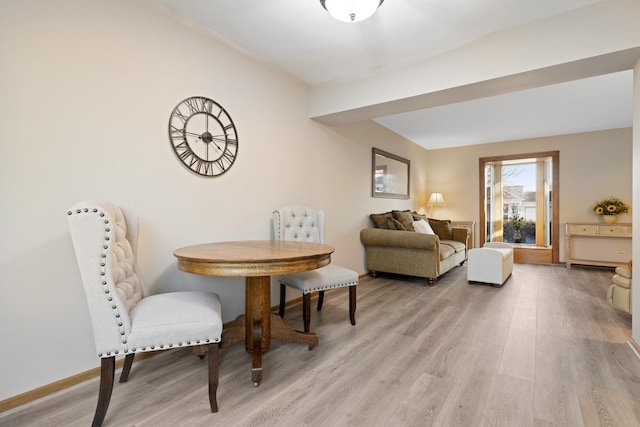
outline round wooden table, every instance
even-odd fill
[[[183,271],[201,275],[218,276],[245,277],[245,314],[240,316],[224,329],[221,344],[223,348],[244,340],[247,351],[253,354],[252,378],[254,385],[258,386],[262,378],[262,353],[269,350],[271,338],[286,342],[307,344],[311,347],[318,346],[318,336],[314,333],[307,333],[295,330],[287,325],[277,314],[271,312],[271,276],[312,270],[329,264],[334,249],[331,245],[303,242],[279,241],[236,241],[201,244],[175,249],[174,255],[178,260],[178,268]]]

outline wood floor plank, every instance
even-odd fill
[[[219,413],[210,413],[207,396],[207,363],[185,349],[169,350],[134,364],[128,383],[116,383],[104,426],[170,427],[211,425],[308,427],[361,426],[533,426],[640,426],[640,361],[626,343],[631,333],[631,317],[613,309],[604,301],[613,271],[609,269],[515,264],[514,272],[502,288],[466,283],[466,266],[455,268],[440,278],[435,287],[428,287],[423,279],[391,275],[360,280],[355,327],[349,321],[347,289],[326,292],[323,310],[311,312],[311,328],[318,334],[320,345],[310,352],[306,346],[274,342],[263,358],[264,378],[259,388],[252,385],[250,371],[251,357],[240,344],[221,350],[220,383],[218,391]],[[0,414],[0,426],[87,426],[91,421],[97,400],[98,380],[94,379]],[[300,305],[288,306],[284,321],[301,330],[302,312]]]
[[[518,427],[534,427],[534,382],[499,374],[494,382],[487,404],[486,413],[486,426],[513,426],[513,420],[519,420]]]
[[[503,351],[499,370],[500,374],[524,379],[530,381],[534,381],[535,371],[536,337],[537,311],[537,287],[536,278],[532,275],[526,275],[522,280],[511,320],[508,334]]]
[[[596,426],[625,427],[638,425],[638,418],[640,411],[638,399],[630,399],[625,395],[621,395],[613,391],[585,385],[579,385],[578,390],[584,423],[585,427]]]

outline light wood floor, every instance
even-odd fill
[[[327,292],[322,313],[312,312],[312,328],[320,336],[320,346],[311,352],[303,345],[274,343],[263,359],[264,382],[256,389],[250,381],[250,357],[241,344],[222,350],[218,396],[220,413],[210,414],[207,397],[206,362],[191,355],[188,350],[172,350],[134,364],[128,384],[116,384],[104,426],[473,426],[640,426],[640,362],[626,342],[630,337],[630,317],[611,308],[604,300],[613,270],[574,267],[516,264],[513,275],[502,288],[466,284],[466,265],[444,275],[433,289],[422,285],[423,280],[388,276],[360,281],[356,327],[348,322],[348,293],[343,289]],[[95,409],[98,383],[96,379],[0,414],[1,426],[89,426]],[[291,325],[302,329],[300,305],[290,307],[285,318]]]

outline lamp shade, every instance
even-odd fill
[[[382,4],[384,0],[320,0],[321,5],[328,11],[331,16],[341,21],[349,23],[358,22],[366,19],[374,14],[378,7]]]
[[[431,207],[431,215],[430,215],[433,219],[433,208],[436,207],[444,207],[447,205],[446,204],[443,197],[441,193],[431,193],[427,206]]]
[[[444,207],[447,205],[446,204],[443,197],[441,193],[431,193],[427,206],[436,207]]]

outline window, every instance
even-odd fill
[[[558,262],[558,243],[559,229],[558,220],[559,152],[545,152],[529,154],[480,159],[481,187],[480,191],[481,245],[485,242],[500,241],[518,244],[519,247],[532,249],[547,248],[552,249],[549,262]]]

